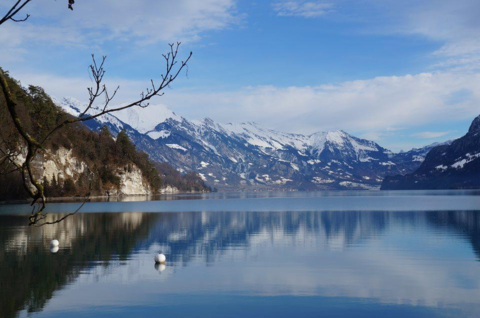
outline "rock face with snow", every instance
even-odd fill
[[[388,190],[407,189],[461,189],[480,188],[480,115],[473,122],[467,134],[448,145],[441,145],[434,148],[430,151],[422,165],[413,173],[401,176],[386,177],[382,185],[382,189]]]
[[[146,109],[130,109],[126,112],[110,114],[86,123],[91,129],[97,130],[105,124],[114,135],[124,129],[137,147],[149,154],[151,159],[160,162],[167,162],[182,172],[198,171],[204,180],[213,187],[225,189],[260,188],[269,189],[273,188],[306,190],[323,189],[367,189],[379,187],[385,175],[409,173],[418,168],[423,160],[422,154],[415,157],[407,153],[395,154],[373,142],[355,137],[343,131],[320,132],[310,135],[293,134],[269,130],[251,122],[239,124],[219,124],[208,118],[201,121],[190,121],[174,113],[163,105],[151,106]],[[56,102],[69,113],[78,115],[83,105],[79,102],[72,99],[66,99]]]

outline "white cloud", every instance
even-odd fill
[[[373,30],[378,33],[418,35],[439,43],[439,49],[434,52],[432,56],[443,60],[434,66],[443,69],[480,69],[480,40],[477,36],[480,32],[480,19],[477,18],[480,11],[480,0],[425,0],[421,1],[415,0],[407,0],[403,1],[393,0],[380,1],[376,0],[368,0],[360,4],[371,12],[370,20],[375,21]],[[356,2],[348,0],[338,0],[344,3],[348,3],[356,9],[361,7],[354,6]],[[376,24],[380,21],[381,25]]]
[[[21,79],[21,83],[24,87],[28,87],[29,85],[40,86],[52,97],[58,98],[69,97],[73,97],[81,101],[88,101],[88,94],[87,87],[91,87],[95,84],[87,77],[65,77],[49,74],[24,73],[14,72],[10,74],[14,78]],[[111,94],[118,85],[120,88],[114,99],[114,103],[119,104],[138,99],[141,92],[145,90],[150,80],[141,81],[129,80],[118,78],[110,78],[106,77],[104,83]]]
[[[210,117],[219,122],[230,122],[255,121],[267,127],[283,131],[307,133],[324,130],[341,129],[375,139],[390,135],[401,128],[402,130],[429,124],[439,124],[471,119],[479,114],[480,94],[480,74],[438,72],[398,77],[379,77],[371,79],[346,82],[336,85],[327,85],[315,87],[288,87],[284,88],[271,86],[248,87],[235,91],[209,93],[175,90],[170,90],[162,97],[151,102],[165,104],[178,114],[190,119],[199,119]],[[82,79],[30,74],[11,74],[20,79],[26,84],[35,84],[44,87],[48,93],[58,97],[71,96],[82,100],[86,100],[86,87],[92,84],[87,78]],[[112,87],[120,83],[121,89],[115,101],[119,104],[137,98],[139,93],[149,81],[130,81],[113,78],[106,81]],[[469,92],[468,98],[453,98],[459,92]]]
[[[480,22],[478,18],[478,13],[480,10],[480,2],[476,0],[459,0],[455,1],[445,0],[429,1],[419,2],[413,7],[408,8],[406,15],[406,21],[412,32],[424,35],[433,39],[446,42],[437,53],[448,56],[459,56],[467,54],[480,52],[480,41],[477,34],[480,30]]]
[[[384,139],[385,133],[383,132],[371,131],[373,132],[368,132],[363,134],[360,136],[358,137],[365,139],[374,141],[378,141],[382,140],[383,137]]]
[[[336,85],[328,85],[316,87],[291,87],[283,88],[268,86],[246,88],[235,92],[203,94],[186,93],[178,94],[174,92],[167,97],[165,103],[181,114],[187,114],[191,117],[200,117],[204,114],[220,121],[228,121],[234,118],[238,121],[253,120],[275,129],[309,133],[320,130],[335,129],[343,129],[353,132],[387,132],[394,127],[411,128],[430,123],[437,123],[470,119],[477,115],[480,102],[480,75],[474,74],[442,73],[427,73],[425,74],[374,78],[369,80],[363,80],[347,82]],[[459,90],[472,92],[467,99],[452,100]]]
[[[306,1],[299,0],[295,1],[287,1],[277,2],[273,4],[274,11],[276,12],[278,16],[291,16],[308,18],[312,18],[321,16],[329,13],[332,7],[332,4],[321,1]]]
[[[317,17],[328,14],[330,18],[343,22],[347,21],[356,25],[356,31],[362,33],[369,33],[387,35],[410,35],[421,36],[433,42],[431,44],[438,43],[438,49],[432,51],[432,57],[442,60],[434,66],[439,69],[458,69],[463,70],[480,69],[480,40],[478,36],[480,32],[480,20],[478,16],[480,9],[480,1],[476,0],[387,0],[366,0],[362,1],[352,0],[335,0],[335,2],[327,0],[277,0],[272,6],[279,16]]]
[[[430,132],[426,131],[428,132],[422,132],[413,134],[412,136],[415,137],[419,138],[430,139],[442,137],[452,133],[452,131],[436,132]]]
[[[406,129],[405,128],[397,127],[387,127],[386,130],[388,132],[394,132],[402,130]]]
[[[480,113],[480,74],[439,72],[397,77],[379,77],[367,80],[352,81],[339,84],[314,87],[280,87],[268,86],[248,87],[234,91],[220,92],[197,92],[176,89],[168,90],[164,96],[152,100],[152,105],[159,104],[165,105],[181,116],[191,119],[200,119],[210,117],[219,122],[238,122],[254,121],[268,128],[284,131],[309,134],[318,131],[341,129],[358,136],[379,142],[385,147],[396,149],[423,146],[422,138],[438,138],[452,132],[439,131],[418,133],[412,138],[410,129],[416,129],[425,125],[441,125],[464,121],[470,121]],[[31,84],[42,86],[50,95],[58,97],[73,97],[85,101],[87,97],[86,87],[92,85],[88,78],[66,78],[42,74],[15,73],[11,75],[22,80],[24,85]],[[121,88],[114,104],[120,104],[138,98],[139,94],[149,82],[149,78],[142,81],[133,81],[116,78],[107,78],[107,84],[112,88],[119,84]],[[399,130],[403,131],[401,145],[387,143]],[[467,97],[458,98],[459,92]],[[151,116],[155,116],[154,107],[151,111]]]
[[[198,40],[204,32],[227,28],[239,21],[234,0],[178,0],[174,1],[162,0],[153,1],[145,0],[129,1],[107,0],[99,1],[85,0],[77,3],[73,12],[66,9],[65,1],[35,1],[25,7],[24,12],[32,15],[26,23],[5,23],[0,31],[0,37],[2,44],[15,48],[33,41],[46,42],[55,45],[85,44],[92,45],[113,39],[121,41],[131,41],[137,45],[141,44],[162,42]]]

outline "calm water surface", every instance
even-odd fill
[[[352,192],[273,194],[215,194],[199,196],[181,196],[161,201],[137,202],[107,202],[89,203],[82,212],[55,226],[32,228],[26,226],[25,212],[30,210],[21,205],[0,207],[0,317],[130,317],[134,316],[191,317],[407,317],[480,317],[480,193],[475,191],[434,191],[430,192]],[[50,204],[51,211],[66,213],[77,207],[78,203]],[[152,259],[158,250],[168,255],[166,265],[155,265]],[[61,244],[59,252],[52,253],[48,243],[57,238]]]

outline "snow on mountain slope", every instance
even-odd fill
[[[160,104],[144,108],[138,107],[129,108],[118,112],[107,114],[97,118],[97,121],[104,123],[115,123],[119,128],[122,123],[126,123],[141,134],[145,134],[154,130],[157,125],[169,119],[182,122],[183,118],[177,115],[164,105]],[[54,102],[61,107],[67,112],[72,115],[77,116],[86,109],[87,103],[82,102],[72,98],[64,98],[60,100],[53,98]],[[98,107],[94,106],[86,113],[89,115],[95,114],[101,111]],[[121,105],[117,105],[116,107],[123,106]]]
[[[52,98],[55,104],[61,107],[64,111],[73,116],[78,117],[85,110],[88,105],[87,103],[81,102],[76,99],[72,98],[64,98],[62,99]],[[111,125],[117,128],[119,131],[123,129],[124,123],[115,116],[111,114],[106,114],[96,118],[95,121],[102,125]],[[88,115],[93,115],[101,111],[98,107],[94,106],[85,114]]]
[[[412,173],[386,177],[382,185],[382,189],[389,190],[428,189],[480,189],[480,115],[472,123],[469,130],[466,135],[456,140],[442,144],[438,144],[429,151],[421,165],[417,170]]]
[[[248,143],[252,145],[266,148],[270,148],[278,150],[288,146],[301,150],[305,149],[307,145],[307,137],[303,135],[279,132],[263,128],[253,122],[247,122],[249,123],[219,125],[231,136],[242,136]]]
[[[323,153],[326,149],[331,152],[335,149],[344,150],[344,153],[348,153],[358,160],[363,161],[369,161],[373,158],[368,157],[368,153],[386,151],[386,150],[380,147],[375,142],[360,139],[352,136],[343,131],[339,130],[338,131],[320,132],[311,135],[309,141],[311,152],[319,156]]]
[[[281,189],[339,189],[354,188],[361,189],[378,187],[385,175],[412,172],[422,163],[417,157],[400,154],[395,154],[373,142],[355,137],[341,130],[315,133],[311,135],[294,134],[270,130],[252,122],[237,124],[219,124],[208,118],[201,121],[190,121],[176,114],[163,105],[152,105],[147,108],[135,108],[103,116],[85,124],[95,131],[105,124],[114,135],[124,129],[139,149],[148,153],[153,160],[169,163],[181,171],[199,171],[209,184],[218,188],[235,189],[248,188]],[[56,103],[73,115],[78,115],[86,105],[69,97]]]
[[[140,133],[144,134],[154,130],[157,125],[169,119],[177,121],[182,121],[182,117],[178,116],[164,105],[161,104],[157,105],[152,105],[148,107],[144,108],[136,107],[127,109],[124,111],[114,113],[116,117],[125,123],[129,124],[133,128],[137,130]]]

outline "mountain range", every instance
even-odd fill
[[[382,185],[382,189],[389,190],[420,189],[476,189],[480,188],[480,116],[478,116],[473,121],[466,135],[446,145],[440,145],[431,149],[423,163],[415,172],[405,175],[387,176]]]
[[[355,137],[342,130],[319,132],[309,135],[280,132],[264,128],[253,122],[237,124],[219,124],[208,118],[201,121],[191,121],[179,116],[163,105],[152,105],[148,114],[141,108],[131,109],[113,114],[108,114],[85,123],[90,129],[97,130],[106,125],[114,136],[124,129],[137,148],[147,152],[153,161],[169,163],[181,172],[198,171],[205,182],[218,189],[228,190],[255,189],[264,190],[271,189],[294,190],[362,189],[378,189],[386,175],[402,175],[414,172],[423,162],[427,154],[436,144],[406,152],[396,153],[382,147],[375,142]],[[72,98],[64,98],[55,102],[71,115],[79,115],[86,105]]]

